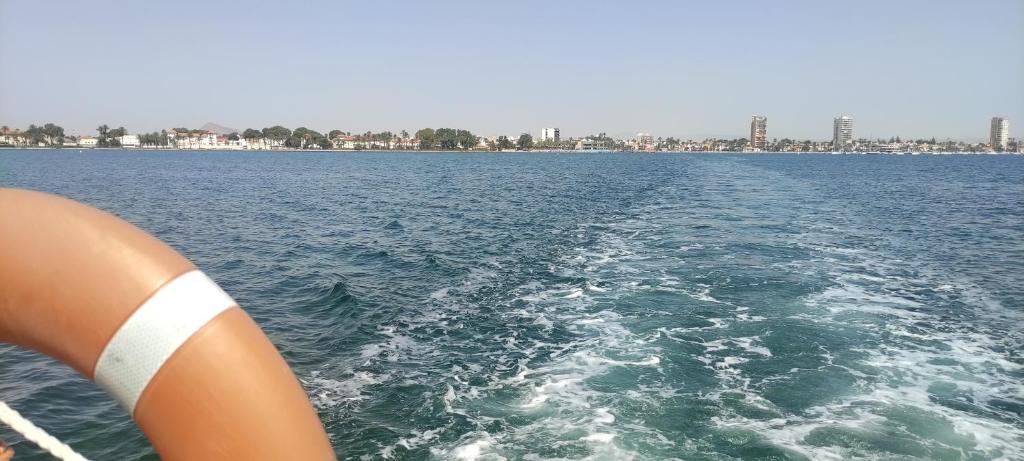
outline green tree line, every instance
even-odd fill
[[[425,128],[417,131],[415,137],[419,142],[419,146],[421,150],[440,150],[445,151],[474,149],[477,146],[479,138],[468,130],[448,128],[441,128],[435,129],[429,128]]]

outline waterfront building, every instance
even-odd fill
[[[205,134],[200,137],[199,144],[200,148],[207,148],[205,149],[215,148],[218,144],[218,137],[217,133],[211,130],[207,130]]]
[[[122,136],[118,137],[121,147],[134,147],[136,148],[140,146],[140,141],[137,135],[126,134]]]
[[[654,151],[654,143],[653,136],[648,133],[644,133],[640,132],[642,133],[637,133],[635,140],[635,149],[639,151]]]
[[[21,130],[16,128],[13,129],[6,127],[0,128],[0,145],[6,145],[17,146],[24,143],[24,138]]]
[[[543,128],[541,132],[540,141],[542,142],[549,141],[560,142],[560,132],[559,128]]]
[[[766,129],[767,119],[765,116],[753,115],[750,127],[750,145],[753,150],[757,152],[764,151],[767,147]]]
[[[1009,136],[1009,124],[1008,120],[1002,117],[993,117],[991,120],[990,135],[990,150],[996,152],[1002,152],[1007,149]]]
[[[576,150],[586,151],[607,150],[608,148],[605,142],[596,140],[588,139],[582,139],[577,142],[576,146]]]
[[[852,132],[853,128],[853,119],[844,115],[834,119],[833,136],[833,151],[842,152],[847,150],[852,141],[853,136]]]
[[[350,135],[342,134],[338,134],[331,140],[334,148],[339,149],[355,149],[355,137]]]
[[[81,147],[92,148],[96,147],[98,143],[98,139],[94,137],[90,136],[82,136],[78,141],[78,146]]]

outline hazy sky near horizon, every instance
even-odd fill
[[[467,128],[481,135],[538,133],[543,126],[558,126],[566,137],[602,132],[621,137],[639,131],[686,138],[747,136],[751,114],[767,115],[769,138],[830,139],[832,118],[842,113],[855,118],[855,136],[985,139],[992,115],[1009,117],[1012,137],[1024,134],[1024,0],[936,1],[727,1],[715,2],[639,1],[477,2],[473,1],[287,2],[220,2],[36,1],[0,0],[0,123],[18,127],[54,121],[74,134],[93,134],[102,123],[140,132],[179,126],[197,127],[209,121],[240,129],[278,124],[360,132],[445,127]]]

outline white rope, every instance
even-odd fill
[[[57,458],[66,461],[89,461],[76,452],[70,447],[49,434],[22,416],[16,411],[8,406],[5,402],[0,401],[0,421],[11,427],[15,431],[22,435],[25,439],[31,441]]]

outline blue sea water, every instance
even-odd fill
[[[0,151],[0,185],[57,193],[112,212],[161,238],[191,259],[232,294],[266,331],[301,379],[342,459],[566,460],[754,459],[1017,460],[1024,458],[1024,156],[972,156],[272,153],[85,151]],[[45,356],[0,345],[0,398],[94,459],[156,459],[144,437],[100,389]],[[0,438],[15,444],[19,460],[47,459],[5,427]]]

